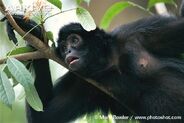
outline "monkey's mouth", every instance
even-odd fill
[[[69,56],[67,59],[67,63],[70,65],[75,63],[79,61],[79,58],[74,56]]]

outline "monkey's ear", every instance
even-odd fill
[[[6,31],[9,38],[9,40],[13,41],[14,44],[18,44],[16,43],[18,42],[14,32],[14,29],[11,24],[7,21],[6,26]],[[0,20],[2,22],[6,20],[6,17]]]

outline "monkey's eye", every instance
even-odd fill
[[[80,36],[77,34],[72,34],[68,36],[67,40],[70,46],[78,48],[76,47],[78,47],[82,44],[82,40]]]
[[[73,37],[71,41],[72,46],[73,45],[77,45],[79,43],[79,39],[77,37]]]

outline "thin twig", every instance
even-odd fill
[[[129,5],[130,3],[131,5],[136,7],[144,11],[149,13],[150,15],[154,15],[152,12],[137,4],[136,4],[133,2],[128,1]]]
[[[10,57],[16,58],[17,60],[24,61],[31,60],[35,59],[46,58],[46,57],[43,53],[39,51],[34,51],[36,52],[32,52],[20,54],[9,56]],[[0,59],[0,64],[6,63],[5,62],[7,59],[7,57],[5,58]]]
[[[63,13],[77,9],[78,8],[73,8],[71,9],[66,10],[62,11],[61,11],[50,16],[46,18],[45,18],[44,22],[48,19],[52,17],[60,14]]]

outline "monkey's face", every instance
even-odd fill
[[[103,44],[101,43],[96,43],[94,35],[91,39],[91,37],[82,36],[78,34],[69,34],[64,40],[63,38],[59,45],[59,52],[61,56],[61,57],[65,62],[69,69],[70,70],[78,73],[84,76],[91,76],[100,71],[103,71],[109,65],[109,61],[107,58],[109,57],[105,56],[108,54],[101,45]]]
[[[75,71],[81,71],[82,67],[83,69],[85,65],[85,60],[84,60],[88,52],[87,51],[85,47],[84,49],[84,45],[83,40],[79,35],[75,34],[70,34],[66,39],[62,41],[59,47],[61,55],[63,59],[67,65],[70,70]]]

